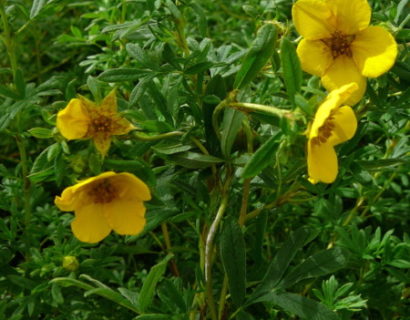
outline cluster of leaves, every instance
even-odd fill
[[[305,139],[303,132],[325,94],[317,78],[302,73],[295,51],[296,34],[291,24],[291,1],[241,1],[103,0],[74,2],[66,0],[1,0],[0,85],[0,318],[11,319],[201,319],[291,319],[296,316],[306,319],[406,319],[410,313],[409,296],[410,241],[408,236],[410,204],[409,171],[409,116],[410,78],[408,42],[410,38],[408,1],[371,1],[374,23],[383,24],[393,32],[399,44],[400,54],[390,73],[369,82],[367,94],[356,109],[361,123],[355,137],[338,149],[341,165],[338,179],[331,185],[312,185],[306,180]],[[53,197],[77,180],[108,170],[132,172],[149,185],[155,198],[148,204],[147,225],[141,235],[123,238],[113,234],[97,246],[85,245],[72,237],[69,226],[73,214],[59,212],[53,205]],[[115,140],[108,157],[101,159],[89,141],[65,141],[55,128],[55,114],[79,93],[98,102],[114,86],[118,88],[119,109],[139,130]],[[207,234],[225,195],[227,199],[225,216],[215,236],[217,241],[212,252],[212,280],[205,276]],[[274,106],[277,114],[262,111],[249,113],[223,105],[239,101]],[[75,256],[79,262],[78,270],[68,270],[61,265],[64,256]],[[218,307],[213,316],[212,303]]]

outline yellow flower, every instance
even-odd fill
[[[308,137],[307,156],[309,180],[312,184],[320,181],[326,183],[332,183],[336,178],[338,171],[338,161],[334,146],[351,139],[355,134],[357,127],[357,121],[353,109],[346,105],[340,106],[346,102],[357,89],[357,84],[351,83],[331,92],[319,107],[316,113],[313,121],[308,130]]]
[[[135,127],[128,121],[120,116],[117,111],[117,103],[115,90],[112,90],[103,100],[101,104],[97,105],[93,102],[82,96],[78,98],[71,99],[67,106],[57,114],[57,127],[63,136],[68,140],[79,139],[93,139],[96,148],[102,155],[106,155],[109,149],[111,142],[111,136],[126,134]]]
[[[141,232],[145,225],[145,207],[142,201],[147,201],[151,199],[150,191],[146,184],[134,175],[129,173],[117,173],[110,171],[101,174],[95,177],[91,177],[65,189],[60,196],[55,197],[55,203],[60,210],[65,211],[75,211],[75,219],[71,222],[71,227],[74,234],[80,241],[91,243],[96,243],[103,239],[113,230],[122,235],[135,235]]]
[[[381,26],[369,26],[371,14],[371,10],[366,0],[297,0],[292,9],[292,13],[294,24],[297,30],[303,37],[297,48],[297,53],[301,62],[302,69],[307,72],[320,77],[323,85],[329,92],[345,84],[355,82],[358,86],[358,90],[350,97],[348,102],[352,105],[358,102],[362,97],[366,89],[366,77],[377,77],[391,69],[397,55],[397,45],[392,35]]]

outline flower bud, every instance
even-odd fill
[[[62,264],[63,268],[67,269],[65,270],[73,271],[77,270],[79,266],[79,263],[76,257],[74,256],[64,256]]]

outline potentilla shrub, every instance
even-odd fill
[[[97,319],[251,320],[270,319],[407,319],[410,313],[409,296],[410,241],[408,236],[410,204],[409,173],[409,39],[409,1],[325,0],[271,1],[150,0],[32,1],[1,0],[0,5],[0,138],[0,319],[90,320]]]

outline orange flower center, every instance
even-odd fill
[[[334,121],[333,122],[334,118],[331,114],[326,120],[324,124],[319,128],[318,132],[318,136],[313,138],[312,139],[311,141],[313,145],[319,145],[326,142],[331,135],[333,130],[335,126]]]
[[[351,57],[352,56],[351,45],[354,39],[354,35],[345,35],[338,31],[337,31],[333,33],[331,38],[323,39],[322,41],[328,46],[331,51],[332,55],[334,59],[341,55],[345,55],[349,57]]]
[[[98,115],[98,116],[92,119],[91,122],[92,131],[95,133],[108,133],[112,131],[114,126],[113,119],[104,115]]]
[[[108,179],[103,179],[105,180],[99,181],[97,182],[88,193],[92,198],[95,204],[96,203],[108,203],[113,201],[118,196],[118,192],[116,188],[110,183]]]

